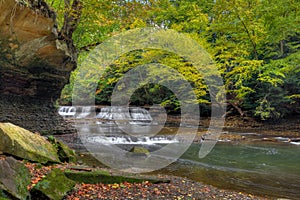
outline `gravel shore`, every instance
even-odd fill
[[[129,183],[125,182],[117,184],[105,184],[101,183],[95,184],[88,184],[82,183],[75,186],[73,190],[69,192],[67,196],[64,197],[64,200],[89,200],[93,199],[130,200],[154,200],[158,199],[163,200],[193,200],[204,199],[211,200],[209,199],[236,200],[264,200],[269,199],[239,192],[220,189],[212,186],[197,182],[184,178],[166,175],[156,175],[157,178],[170,180],[170,183],[151,183],[147,181],[140,183]],[[75,166],[70,164],[59,164],[48,166],[41,166],[31,163],[26,163],[26,166],[29,170],[32,176],[31,183],[27,188],[31,189],[33,185],[38,183],[48,173],[55,168],[59,168],[63,171]],[[100,170],[107,170],[110,174],[114,174],[113,170],[105,169]]]
[[[133,184],[129,183],[113,184],[77,184],[73,191],[64,199],[69,200],[77,200],[100,199],[125,200],[131,199],[138,200],[152,200],[156,199],[175,200],[189,200],[204,199],[211,200],[209,199],[236,200],[262,200],[267,198],[258,197],[250,194],[246,194],[237,192],[219,189],[215,187],[192,181],[187,179],[176,177],[171,177],[171,183],[164,183],[154,184],[147,182]]]

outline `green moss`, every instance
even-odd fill
[[[75,182],[67,178],[64,174],[60,169],[54,169],[41,181],[31,190],[31,199],[33,200],[40,199],[44,199],[61,200],[67,193],[68,192],[72,190],[75,185]]]
[[[4,198],[13,199],[26,199],[29,195],[29,191],[28,193],[27,187],[30,183],[31,176],[28,169],[26,168],[24,164],[18,161],[11,157],[6,157],[6,161],[1,161],[2,163],[2,166],[0,170],[4,170],[3,166],[6,166],[5,167],[7,171],[4,171],[0,181],[0,187],[2,190],[0,189],[0,197]],[[11,180],[7,182],[6,182],[4,178],[8,178]],[[5,164],[3,164],[3,162],[5,162]]]
[[[28,193],[27,187],[30,183],[31,176],[28,169],[22,164],[19,167],[18,171],[18,175],[15,180],[18,187],[18,191],[20,195],[20,196],[25,197],[29,196],[29,191]]]
[[[149,150],[143,147],[140,147],[137,146],[133,147],[130,151],[132,154],[133,155],[149,156],[150,154]]]
[[[66,145],[62,142],[58,140],[53,136],[48,136],[48,140],[53,146],[57,151],[58,156],[60,161],[63,162],[71,162],[75,163],[77,159],[76,160],[76,155],[74,150],[71,149]]]
[[[59,159],[63,162],[71,162],[75,163],[77,159],[76,160],[76,155],[74,150],[71,149],[66,145],[60,141],[57,141],[58,149],[58,153]]]
[[[60,162],[57,155],[56,150],[49,142],[42,137],[29,131],[22,128],[14,125],[10,123],[0,123],[0,151],[13,155],[17,156],[21,158],[41,163],[54,162]]]
[[[138,177],[138,178],[126,176],[116,175],[112,175],[109,173],[105,171],[99,171],[99,170],[91,172],[76,172],[68,170],[69,171],[65,171],[66,178],[67,177],[79,183],[93,184],[100,183],[109,184],[126,182],[133,183],[140,183],[146,181],[148,181],[152,183],[156,183],[169,182],[169,180],[157,179],[153,179]]]

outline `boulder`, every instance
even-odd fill
[[[52,136],[48,136],[48,141],[56,148],[59,159],[62,162],[71,162],[75,163],[77,159],[76,160],[76,155],[74,150],[71,149],[61,141],[57,140],[56,138]]]
[[[15,156],[21,158],[41,163],[54,162],[60,162],[57,152],[56,148],[48,141],[43,137],[37,134],[35,134],[29,131],[17,126],[10,123],[0,123],[0,149],[3,153]]]
[[[132,155],[139,156],[149,156],[150,154],[149,150],[143,147],[136,146],[134,147],[129,151],[132,153],[134,154]]]
[[[61,200],[67,193],[68,192],[72,190],[76,183],[73,181],[67,178],[64,174],[60,169],[54,169],[42,180],[35,185],[31,191],[31,199],[34,200]]]
[[[30,174],[28,170],[24,165],[24,164],[18,161],[11,157],[7,157],[6,159],[1,159],[0,162],[0,199],[8,199],[15,198],[22,199],[26,200],[29,195],[29,191],[28,193],[27,187],[30,183]]]

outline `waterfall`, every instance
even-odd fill
[[[76,113],[76,107],[70,106],[64,106],[60,107],[58,111],[59,115],[63,116],[64,117],[74,117]]]
[[[132,119],[132,121],[152,121],[152,117],[151,117],[149,112],[145,109],[137,107],[138,108],[131,108],[130,111],[130,115]]]
[[[152,121],[152,117],[151,117],[149,112],[145,109],[137,107],[132,107],[128,108],[124,107],[104,107],[106,108],[102,108],[100,113],[95,118],[109,120],[113,120],[125,122],[133,123],[151,123]]]
[[[129,144],[142,145],[146,145],[165,144],[176,143],[180,142],[178,140],[173,138],[173,137],[164,136],[146,137],[142,137],[122,136],[121,135],[117,136],[104,136],[96,135],[98,136],[93,136],[85,137],[87,138],[82,137],[82,141],[83,139],[85,143],[92,144],[104,144],[108,145],[113,144],[122,144],[124,145]]]
[[[123,107],[115,106],[113,107],[105,107],[101,109],[100,113],[97,114],[95,118],[100,119],[102,119],[110,121],[115,121],[124,123],[135,124],[141,124],[148,123],[146,124],[152,123],[153,119],[150,114],[146,109],[138,107]],[[93,107],[91,106],[73,107],[75,106],[61,106],[58,111],[59,114],[64,117],[75,117],[79,119],[85,118],[89,116],[92,117],[91,114],[93,111]]]
[[[92,108],[91,106],[83,106],[81,111],[82,112],[78,114],[76,118],[85,118],[91,114]]]

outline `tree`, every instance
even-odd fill
[[[257,45],[263,38],[264,30],[261,21],[257,16],[256,7],[258,3],[257,1],[249,1],[239,0],[237,1],[217,1],[212,11],[211,16],[212,20],[209,26],[208,34],[208,38],[211,43],[211,47],[210,49],[217,64],[223,75],[227,92],[227,99],[230,106],[237,110],[242,117],[244,114],[242,107],[245,100],[248,95],[254,93],[254,89],[250,87],[250,82],[255,81],[252,76],[264,62],[258,59]]]
[[[299,112],[299,81],[298,77],[300,38],[299,0],[293,0],[283,1],[267,0],[261,1],[237,0],[233,1],[223,0],[218,1],[190,0],[146,0],[124,1],[93,0],[80,4],[75,1],[48,0],[59,12],[60,26],[65,30],[71,30],[76,46],[79,51],[79,63],[84,59],[88,51],[109,37],[125,30],[146,26],[157,27],[164,29],[174,29],[194,39],[209,52],[222,74],[227,92],[227,102],[229,106],[229,112],[236,113],[242,116],[249,115],[265,120],[278,118]],[[123,55],[113,63],[105,73],[105,77],[100,79],[96,97],[98,103],[108,103],[114,85],[124,73],[136,66],[150,62],[159,62],[170,66],[182,74],[194,87],[200,105],[209,105],[209,92],[200,75],[195,72],[195,68],[182,58],[167,52],[144,49]],[[178,109],[178,102],[172,93],[158,84],[148,84],[138,90],[131,99],[132,103],[139,104],[149,104],[153,100],[157,102],[161,100],[164,105],[174,109]],[[71,83],[62,94],[69,99],[73,87]],[[72,4],[81,6],[74,6],[75,10],[82,7],[81,11],[69,12],[67,8],[73,9]],[[67,23],[70,29],[63,28]],[[72,20],[76,25],[72,29]],[[77,13],[73,18],[70,13]],[[75,70],[72,79],[77,74]],[[149,100],[154,95],[156,99]],[[64,19],[70,22],[63,23]]]

